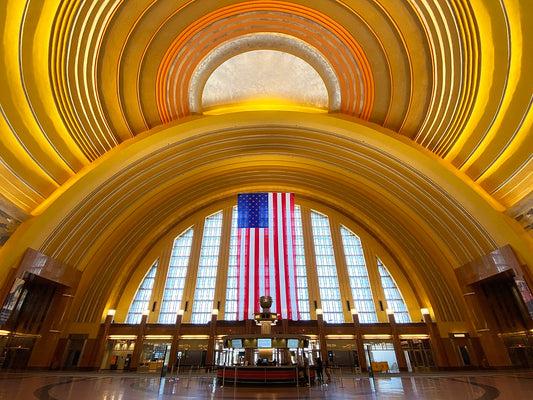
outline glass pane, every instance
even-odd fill
[[[311,218],[314,247],[315,251],[320,294],[324,320],[328,322],[337,323],[345,322],[342,310],[342,306],[333,248],[328,217],[313,211],[311,211]]]
[[[305,257],[302,223],[300,206],[295,205],[294,210],[295,243],[296,267],[297,289],[299,316],[300,320],[310,320],[309,303],[307,276],[305,261]]]
[[[223,218],[223,212],[221,211],[210,216],[205,219],[204,229],[196,282],[196,286],[193,306],[191,318],[191,323],[206,323],[210,321],[213,304],[214,294],[218,264],[218,258],[220,247],[221,234]]]
[[[149,309],[149,304],[158,264],[158,260],[156,260],[152,266],[139,286],[139,287],[130,306],[126,319],[126,323],[131,324],[139,324],[141,321],[143,312]]]
[[[407,323],[411,322],[409,314],[401,293],[388,271],[379,258],[376,258],[381,279],[381,282],[383,287],[388,308],[393,310],[394,312],[395,321],[399,323]]]
[[[180,309],[188,266],[194,230],[191,227],[174,240],[173,248],[165,285],[158,322],[164,324],[174,324],[176,320],[178,310]]]
[[[231,232],[229,253],[227,282],[225,307],[224,320],[233,320],[233,321],[237,319],[237,267],[238,235],[237,225],[238,215],[237,207],[234,205],[232,212]]]
[[[372,323],[377,322],[377,318],[366,264],[363,254],[362,244],[358,236],[341,225],[341,234],[349,278],[354,303],[354,307],[358,312],[360,323]]]

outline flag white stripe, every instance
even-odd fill
[[[240,236],[241,242],[240,246],[239,263],[239,282],[238,286],[239,288],[238,299],[241,299],[238,302],[238,312],[237,319],[242,321],[245,317],[244,312],[245,303],[244,305],[245,293],[246,287],[248,282],[245,281],[245,277],[246,261],[245,257],[246,249],[246,236],[244,232]]]
[[[255,250],[255,241],[256,229],[250,229],[249,249],[249,263],[248,261],[249,269],[249,283],[248,288],[249,292],[248,296],[248,315],[245,317],[250,319],[252,314],[253,316],[255,299],[256,295],[255,291]]]
[[[278,312],[279,305],[278,300],[276,295],[277,275],[275,267],[275,254],[274,247],[275,243],[274,226],[273,222],[274,220],[274,207],[272,206],[273,202],[273,193],[269,193],[268,196],[269,205],[268,209],[269,215],[269,244],[268,242],[269,250],[268,252],[269,260],[270,290],[273,301],[273,305],[271,308],[271,312]]]
[[[265,228],[259,228],[258,231],[259,239],[258,244],[259,248],[258,249],[259,255],[258,259],[259,265],[259,293],[256,293],[258,297],[266,295],[265,284],[265,255],[264,248]]]
[[[286,269],[285,260],[285,245],[284,240],[283,217],[283,210],[282,195],[278,195],[277,198],[277,216],[276,214],[278,231],[277,233],[278,243],[278,268],[280,291],[280,307],[282,318],[287,318],[287,307],[286,284],[287,284],[286,279],[285,273]]]

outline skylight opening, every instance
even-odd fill
[[[319,73],[308,63],[302,59],[289,53],[276,50],[254,50],[239,54],[230,58],[217,67],[207,80],[203,90],[201,99],[202,109],[205,114],[219,114],[229,112],[255,110],[286,110],[306,112],[327,112],[329,108],[329,97],[326,85]]]

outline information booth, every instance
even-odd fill
[[[291,334],[275,334],[271,332],[271,327],[277,323],[277,314],[269,312],[272,301],[271,296],[261,296],[260,301],[262,312],[255,315],[256,324],[261,326],[261,334],[235,335],[230,335],[223,337],[223,352],[219,360],[219,367],[217,371],[218,380],[222,383],[229,382],[236,384],[304,384],[314,380],[314,370],[309,368],[309,337],[305,335]]]
[[[267,337],[261,334],[241,336],[223,336],[223,351],[219,360],[218,373],[218,379],[227,383],[252,384],[290,384],[303,383],[307,380],[314,381],[314,370],[308,367],[311,353],[309,346],[309,337],[302,335],[278,334],[271,334]]]

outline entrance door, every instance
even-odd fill
[[[469,366],[471,365],[471,361],[470,354],[469,354],[467,346],[459,346],[459,352],[464,366]]]
[[[400,372],[399,371],[397,360],[392,341],[379,341],[374,342],[365,342],[367,365],[371,366],[374,373]]]
[[[86,342],[87,335],[71,335],[68,342],[67,347],[66,355],[63,364],[63,369],[73,369],[77,367],[83,350]]]
[[[406,360],[408,365],[408,369],[410,372],[425,371],[430,369],[436,367],[429,339],[418,339],[416,340],[408,340],[402,341],[402,348],[406,356]]]
[[[139,367],[139,371],[143,372],[156,373],[160,373],[165,365],[168,365],[168,358],[170,354],[170,343],[153,341],[153,342],[144,342],[140,360],[140,367],[142,364],[142,371]]]

